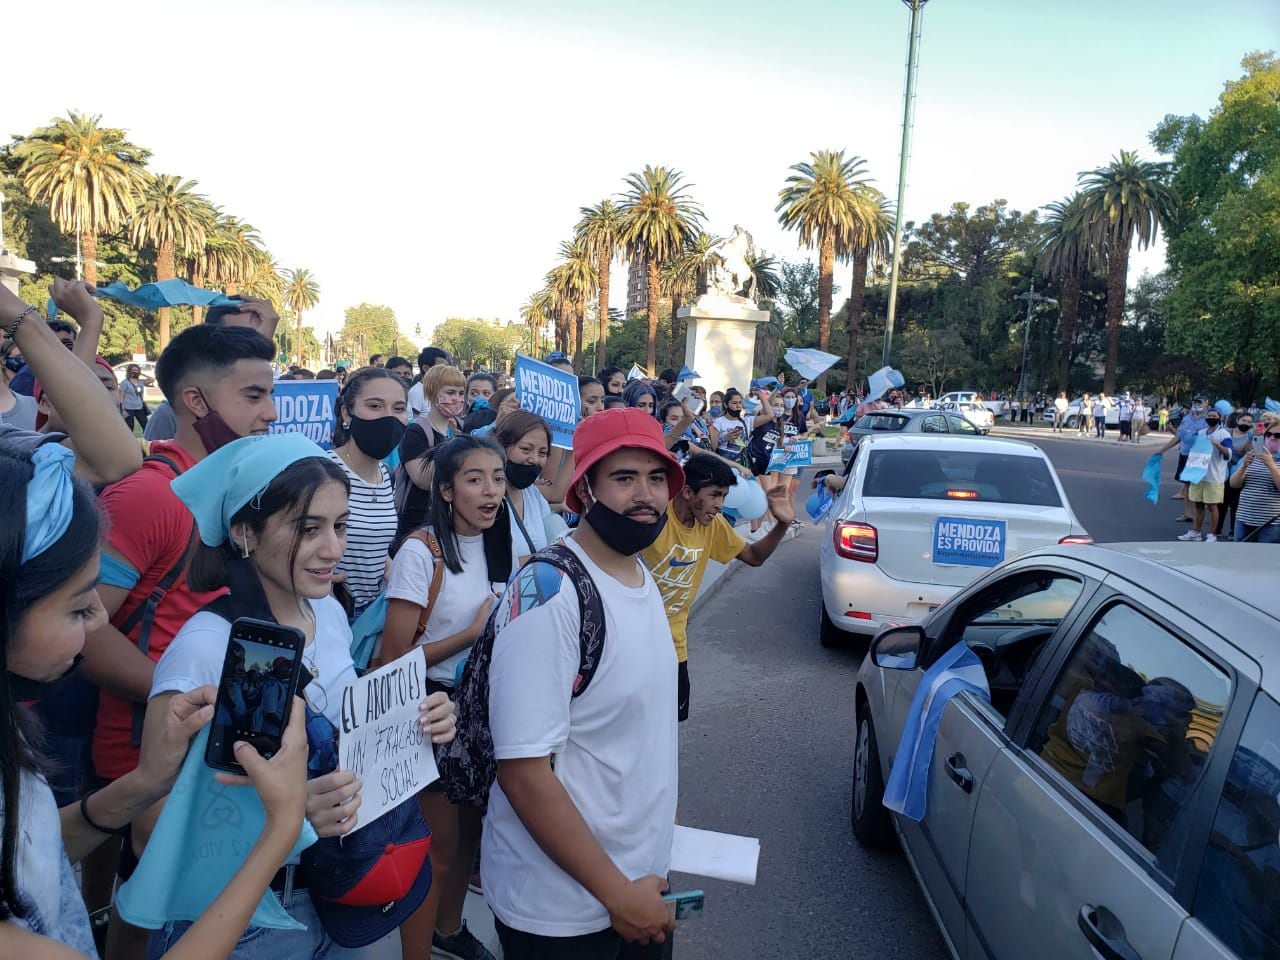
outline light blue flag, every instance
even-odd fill
[[[820,480],[816,489],[806,500],[806,510],[814,524],[818,524],[821,520],[830,510],[835,498],[829,488]]]
[[[132,291],[121,281],[97,287],[96,297],[105,297],[152,312],[162,307],[178,305],[215,306],[235,304],[241,302],[218,292],[196,287],[179,278],[144,284]],[[50,320],[56,316],[58,310],[51,299],[46,307]]]
[[[1142,478],[1148,483],[1148,490],[1143,496],[1154,505],[1158,504],[1161,478],[1161,471],[1162,453],[1156,453],[1149,458],[1142,472]]]
[[[1269,412],[1280,413],[1280,401],[1276,401],[1269,396],[1265,398],[1264,403],[1265,410]]]
[[[785,352],[784,356],[787,362],[805,378],[811,380],[817,379],[821,374],[842,358],[818,349],[806,348],[788,348]]]
[[[903,387],[905,382],[901,373],[889,366],[885,366],[871,374],[868,378],[869,391],[866,400],[871,401],[878,400],[891,389]]]
[[[387,596],[384,589],[377,596],[352,624],[352,639],[350,651],[354,665],[361,670],[367,668],[385,627],[385,622],[388,606]]]
[[[1188,452],[1186,464],[1178,479],[1183,482],[1190,483],[1197,483],[1202,481],[1206,475],[1211,458],[1214,454],[1214,447],[1205,432],[1200,432],[1195,437]]]
[[[117,892],[116,906],[126,922],[145,929],[158,929],[171,922],[197,920],[230,882],[265,826],[265,812],[256,791],[250,786],[228,786],[218,783],[204,761],[208,730],[207,726],[194,738],[182,768],[133,875]],[[266,890],[248,926],[278,929],[306,929],[287,913],[271,890]],[[318,835],[305,819],[290,859],[315,842]]]
[[[917,687],[884,792],[883,806],[916,822],[923,819],[927,811],[928,783],[933,759],[938,728],[948,700],[962,692],[969,691],[989,702],[990,695],[984,670],[980,662],[967,645],[960,641],[947,651],[923,674]]]
[[[685,365],[681,367],[677,377],[677,383],[682,383],[694,380],[700,378],[701,374]]]

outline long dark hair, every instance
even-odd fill
[[[462,434],[448,440],[436,448],[430,503],[426,524],[434,533],[440,545],[446,569],[456,574],[463,572],[456,531],[454,530],[452,505],[442,496],[442,490],[451,487],[467,455],[479,450],[493,452],[505,464],[505,453],[495,440],[488,437]],[[512,559],[510,524],[504,501],[494,524],[482,533],[490,582],[505,582],[510,575]]]
[[[26,489],[34,473],[30,452],[0,442],[0,515],[8,518],[0,527],[0,669],[4,669],[0,686],[0,813],[3,817],[3,831],[0,846],[0,921],[27,916],[28,910],[18,893],[15,876],[20,830],[20,787],[23,770],[40,771],[39,760],[29,746],[39,740],[38,726],[31,715],[16,703],[9,684],[8,655],[20,622],[35,603],[68,583],[100,550],[101,519],[91,490],[78,479],[73,480],[73,516],[67,529],[55,543],[23,564],[21,560],[26,534]]]
[[[365,384],[373,380],[382,379],[392,380],[403,388],[403,380],[385,368],[373,367],[364,367],[349,375],[339,395],[331,444],[336,448],[346,443],[350,436],[349,431],[343,427],[343,409],[350,416],[354,416],[354,407]]]
[[[597,371],[596,377],[604,387],[606,395],[620,395],[618,394],[611,394],[608,386],[609,382],[615,374],[622,373],[621,368],[614,366],[606,366]]]
[[[742,419],[744,410],[739,410],[735,412],[730,411],[728,404],[734,397],[743,398],[741,392],[735,388],[730,387],[723,392],[722,401],[723,410],[721,415],[736,419]]]
[[[263,492],[232,517],[232,525],[244,524],[257,535],[261,535],[271,517],[284,511],[305,517],[317,491],[327,483],[338,482],[349,493],[349,481],[345,472],[339,465],[325,457],[308,457],[297,461],[282,470],[268,485]],[[196,592],[212,591],[230,585],[230,567],[242,554],[230,536],[219,547],[210,547],[203,543],[198,544],[192,557],[187,583]],[[295,532],[289,556],[290,579],[293,588],[293,568],[303,535],[300,526]]]
[[[540,416],[527,410],[509,411],[499,419],[492,433],[492,437],[504,450],[516,444],[529,432],[540,428],[546,434],[548,447],[551,445],[551,431],[545,420]]]

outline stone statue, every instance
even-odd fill
[[[718,244],[707,257],[707,296],[712,298],[753,305],[754,281],[749,262],[755,255],[755,248],[750,234],[741,225],[735,225],[733,234]]]

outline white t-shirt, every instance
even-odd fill
[[[744,413],[740,419],[723,416],[715,419],[712,424],[717,432],[718,440],[717,453],[731,459],[736,459],[749,442],[753,427],[754,418]],[[732,440],[726,440],[725,435],[736,428],[741,428],[742,432]]]
[[[677,802],[677,660],[659,590],[646,569],[642,587],[628,588],[594,564],[570,537],[566,542],[578,553],[600,592],[605,614],[605,638],[600,663],[588,689],[579,698],[570,699],[580,660],[580,607],[573,583],[548,564],[530,564],[520,571],[500,608],[499,625],[490,670],[490,727],[497,760],[554,756],[555,773],[603,850],[629,880],[648,875],[667,875]],[[482,876],[485,898],[495,914],[511,928],[543,936],[571,937],[607,929],[611,922],[604,906],[549,858],[530,834],[495,781],[484,823]]]
[[[303,663],[316,679],[305,689],[308,702],[338,727],[341,722],[342,689],[357,678],[350,652],[352,633],[342,606],[332,596],[321,599],[309,601],[315,617],[314,640],[304,649]],[[209,611],[198,611],[178,632],[157,663],[153,677],[150,698],[168,692],[185,692],[204,685],[218,685],[231,628],[229,621]]]
[[[1101,399],[1095,399],[1092,404],[1092,413],[1095,418],[1104,418],[1106,413],[1106,407],[1104,403]]]
[[[1054,406],[1056,411],[1064,414],[1068,412],[1070,404],[1066,398],[1062,397],[1057,397],[1054,402]]]
[[[521,491],[523,499],[523,514],[522,521],[528,534],[528,541],[522,531],[513,509],[509,516],[513,548],[513,558],[523,557],[543,548],[547,545],[545,526],[547,516],[552,512],[549,504],[542,493],[533,484]]]
[[[440,591],[419,644],[439,641],[463,630],[472,623],[481,604],[492,593],[500,595],[505,584],[490,584],[483,546],[483,536],[457,537],[462,572],[455,574],[445,566]],[[406,539],[393,560],[387,588],[387,598],[406,600],[419,606],[426,606],[435,562],[427,546],[416,539]],[[450,686],[455,685],[457,669],[470,652],[468,647],[441,661],[428,664],[428,678]]]
[[[372,602],[381,592],[389,548],[397,531],[398,524],[392,476],[385,464],[379,464],[381,482],[372,485],[350,468],[335,450],[328,450],[326,456],[341,467],[347,475],[350,485],[346,548],[337,570],[346,574],[346,584],[358,608],[363,608]]]
[[[408,391],[407,400],[410,410],[410,420],[416,419],[427,414],[431,405],[425,398],[422,383],[418,382],[412,385]]]
[[[1215,446],[1211,451],[1210,458],[1204,481],[1208,483],[1220,484],[1226,482],[1230,456],[1224,457]],[[1223,444],[1229,448],[1233,447],[1234,443],[1229,432],[1225,427],[1219,426],[1217,430],[1208,433],[1209,438]]]

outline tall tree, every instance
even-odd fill
[[[130,237],[136,247],[152,246],[156,254],[156,281],[172,279],[176,276],[175,256],[200,250],[204,246],[208,221],[209,203],[196,191],[197,183],[170,175],[147,175],[137,199],[135,211],[130,223]],[[159,348],[162,352],[169,342],[170,326],[170,308],[159,308]]]
[[[401,334],[394,309],[388,305],[364,303],[344,309],[344,320],[340,335],[343,355],[355,359],[362,359],[377,353],[388,355],[394,354],[393,345],[408,338]]]
[[[530,337],[530,355],[536,355],[539,351],[539,338],[547,323],[552,319],[550,306],[551,294],[548,288],[544,287],[530,296],[520,309],[520,315],[523,322],[529,327]]]
[[[623,217],[621,209],[610,199],[604,199],[594,206],[580,208],[581,218],[576,228],[577,237],[585,243],[596,264],[596,286],[598,294],[598,309],[597,370],[606,365],[610,284],[610,269],[618,249]]]
[[[559,308],[561,333],[561,342],[557,348],[572,356],[575,371],[580,369],[579,365],[587,300],[595,290],[596,276],[596,263],[587,244],[581,236],[560,244],[561,262],[547,274],[548,287],[552,294],[552,305]]]
[[[670,326],[671,334],[670,351],[671,365],[677,368],[682,365],[686,347],[678,314],[685,302],[705,291],[709,259],[720,239],[698,228],[685,242],[678,253],[663,267],[661,277],[662,289],[670,304]]]
[[[850,243],[850,258],[852,262],[852,274],[850,292],[846,307],[846,321],[848,336],[846,385],[851,386],[856,384],[861,321],[865,303],[867,277],[870,266],[887,258],[890,250],[894,225],[892,206],[879,190],[870,186],[864,186],[859,190],[861,200]]]
[[[54,118],[49,126],[37,129],[16,147],[15,154],[20,160],[20,175],[28,195],[36,202],[48,205],[51,217],[62,232],[76,238],[84,265],[84,278],[94,284],[97,280],[97,236],[120,228],[134,209],[134,199],[149,152],[130,143],[124,130],[99,126],[100,117],[70,111],[67,117]]]
[[[663,166],[646,166],[642,172],[630,174],[625,181],[626,190],[622,198],[623,223],[620,238],[629,259],[643,263],[646,270],[647,296],[647,342],[646,365],[651,372],[656,368],[656,350],[661,290],[661,272],[663,265],[673,258],[704,220],[703,210],[688,194],[681,173]]]
[[[318,283],[312,273],[305,268],[284,271],[284,303],[296,316],[298,356],[296,361],[300,367],[303,363],[302,344],[303,339],[302,330],[303,313],[307,310],[313,309],[319,302],[320,290]]]
[[[1090,240],[1088,216],[1083,196],[1079,191],[1062,200],[1049,203],[1046,207],[1048,213],[1042,224],[1043,246],[1040,257],[1041,267],[1045,275],[1057,279],[1060,286],[1060,339],[1056,390],[1069,390],[1069,372],[1079,315],[1082,277],[1096,259]]]
[[[1104,374],[1103,393],[1111,395],[1115,388],[1121,324],[1124,316],[1129,255],[1134,240],[1143,249],[1155,240],[1159,230],[1174,217],[1178,204],[1177,195],[1169,184],[1170,164],[1162,162],[1143,161],[1135,151],[1122,150],[1107,166],[1081,172],[1080,184],[1094,244],[1104,252],[1108,272],[1107,297],[1108,350]]]
[[[798,230],[801,245],[819,250],[819,349],[826,351],[829,344],[835,258],[848,254],[865,201],[861,191],[867,184],[864,160],[856,156],[846,159],[844,151],[821,150],[811,153],[810,160],[793,165],[782,189],[775,209],[784,228]],[[819,378],[818,390],[825,389],[826,375]]]

